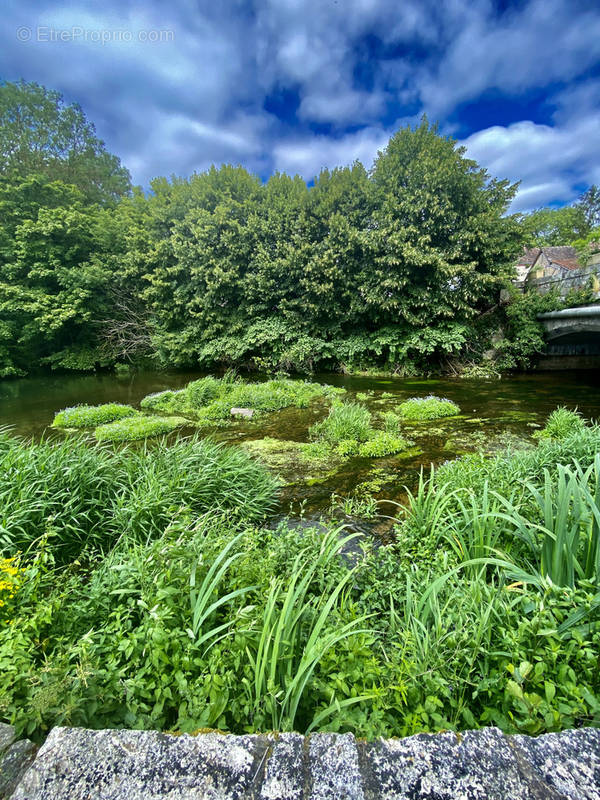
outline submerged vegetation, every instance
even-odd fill
[[[237,732],[265,730],[349,730],[368,737],[490,725],[531,734],[600,722],[598,655],[600,641],[600,428],[561,408],[552,415],[534,447],[504,450],[489,458],[474,453],[430,471],[397,509],[390,543],[376,548],[370,539],[339,527],[339,516],[374,520],[378,507],[369,494],[395,478],[380,467],[353,498],[335,498],[327,521],[266,520],[276,501],[278,481],[248,453],[262,453],[278,473],[291,453],[306,471],[331,468],[344,441],[375,450],[402,431],[398,413],[372,414],[359,404],[334,402],[329,414],[313,426],[311,443],[260,439],[235,448],[195,438],[113,449],[82,437],[28,444],[5,433],[0,437],[1,496],[0,616],[9,624],[0,625],[0,717],[38,738],[52,725],[123,726],[188,732],[207,726]]]

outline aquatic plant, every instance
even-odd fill
[[[97,406],[80,405],[64,409],[56,413],[52,426],[62,428],[90,428],[107,423],[136,416],[140,413],[131,406],[114,403],[110,403]]]
[[[426,397],[416,397],[410,398],[402,403],[398,407],[398,412],[403,419],[419,421],[422,420],[430,420],[460,414],[460,407],[448,399],[431,395]]]
[[[580,413],[576,410],[570,410],[564,407],[559,407],[552,412],[548,418],[545,427],[533,435],[536,437],[554,439],[563,439],[572,434],[584,430],[585,426],[585,422]]]
[[[101,442],[118,442],[133,441],[172,432],[191,423],[187,418],[173,416],[168,417],[154,416],[140,416],[120,420],[97,427],[94,432],[95,438]]]
[[[365,457],[375,458],[395,454],[407,449],[411,444],[411,442],[387,432],[377,432],[365,442],[361,443],[358,448],[358,456]]]
[[[352,402],[348,403],[335,403],[330,410],[329,415],[309,428],[309,435],[314,439],[327,441],[331,444],[337,444],[343,441],[354,440],[358,442],[363,442],[370,438],[373,432],[371,425],[372,419],[369,410],[361,404]]]
[[[186,415],[198,420],[210,421],[231,420],[231,407],[249,408],[257,412],[271,412],[293,406],[303,409],[318,397],[327,398],[334,397],[346,390],[326,385],[282,378],[273,379],[260,383],[246,382],[229,372],[222,378],[207,376],[192,382],[183,389],[176,391],[167,391],[147,396],[141,403],[142,408],[149,411]]]
[[[188,406],[187,401],[187,394],[185,390],[167,390],[155,393],[148,395],[141,400],[140,405],[143,410],[148,411],[170,414],[176,414],[184,412]]]

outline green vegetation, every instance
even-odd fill
[[[94,435],[98,441],[119,442],[132,441],[168,433],[190,424],[186,418],[174,416],[168,417],[150,416],[137,416],[133,418],[122,419],[108,424],[101,425],[95,429]]]
[[[169,390],[145,397],[141,402],[141,406],[144,410],[162,413],[183,414],[207,423],[230,419],[232,407],[251,409],[256,412],[271,412],[292,406],[305,409],[314,399],[334,397],[345,391],[331,386],[303,381],[280,378],[268,380],[260,383],[248,383],[232,373],[228,373],[221,379],[208,376],[192,382],[183,389],[176,391]]]
[[[371,415],[366,407],[358,403],[337,403],[332,406],[327,417],[314,425],[309,429],[309,433],[312,438],[325,441],[334,445],[347,440],[358,442],[364,442],[372,435],[373,431],[371,425],[372,420]]]
[[[105,148],[79,107],[36,84],[0,84],[0,376],[15,376],[40,368],[94,370],[133,363],[209,369],[232,366],[266,371],[332,369],[415,373],[437,368],[462,354],[473,341],[473,326],[481,313],[493,307],[522,241],[518,217],[505,214],[517,187],[491,177],[454,142],[426,121],[397,131],[372,164],[322,170],[309,187],[301,178],[277,173],[264,182],[241,167],[225,165],[185,179],[155,178],[147,195],[131,189],[128,173]]]
[[[564,439],[572,434],[582,432],[585,428],[585,423],[581,415],[576,411],[572,411],[563,407],[559,407],[550,415],[543,429],[536,433],[535,436],[543,438],[558,439]]]
[[[392,544],[374,547],[369,540],[331,526],[283,521],[275,528],[253,524],[273,506],[277,483],[243,450],[194,439],[142,448],[110,449],[81,439],[28,445],[3,433],[0,439],[4,480],[0,502],[3,511],[1,576],[11,595],[0,611],[8,624],[0,626],[0,717],[16,724],[19,730],[39,738],[54,724],[192,731],[205,726],[238,732],[273,729],[309,731],[325,727],[371,737],[496,724],[506,731],[534,733],[600,723],[598,656],[600,637],[600,427],[583,424],[523,451],[507,450],[491,458],[471,455],[432,471],[398,509]],[[333,499],[332,513],[373,519],[376,507],[370,492],[394,477],[379,469],[361,495]],[[331,451],[332,442],[288,444]],[[360,417],[352,408],[347,419]]]
[[[399,436],[397,420],[387,415],[385,419],[386,431],[375,431],[372,426],[372,415],[366,407],[358,403],[338,403],[332,406],[327,417],[310,427],[309,435],[318,442],[326,443],[335,448],[338,454],[343,457],[354,455],[365,457],[380,457],[397,453],[407,449],[411,443]]]
[[[81,405],[67,408],[57,413],[53,422],[53,427],[66,428],[90,428],[119,420],[133,417],[140,413],[131,406],[113,403],[109,403],[98,406]]]
[[[151,448],[112,450],[77,437],[58,442],[25,443],[5,433],[0,433],[0,469],[4,477],[0,489],[0,507],[2,511],[0,546],[6,555],[35,551],[41,537],[46,537],[56,562],[64,565],[78,558],[82,551],[108,550],[123,534],[144,539],[156,537],[169,522],[175,512],[198,514],[215,506],[238,511],[247,518],[259,518],[273,507],[278,483],[242,451],[205,440],[182,439],[169,444],[158,441]]]
[[[429,420],[458,415],[461,409],[453,402],[445,398],[441,398],[431,395],[426,397],[417,397],[411,398],[405,401],[398,406],[398,411],[401,417],[406,420],[417,421]]]

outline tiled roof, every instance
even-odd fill
[[[517,265],[521,265],[524,266],[528,265],[532,265],[540,251],[540,247],[535,247],[533,248],[524,248],[523,252],[517,261]]]

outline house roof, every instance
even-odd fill
[[[578,269],[580,266],[575,248],[571,246],[553,246],[551,247],[544,247],[540,248],[541,252],[545,255],[549,262],[570,270]]]
[[[571,246],[545,246],[543,247],[524,248],[523,252],[516,263],[517,279],[521,281],[525,280],[541,255],[543,254],[549,263],[568,270],[573,270],[577,269],[581,266],[578,259],[576,249]]]
[[[537,247],[531,248],[524,248],[523,252],[519,258],[517,262],[517,266],[529,266],[533,264],[539,254],[541,248]]]

